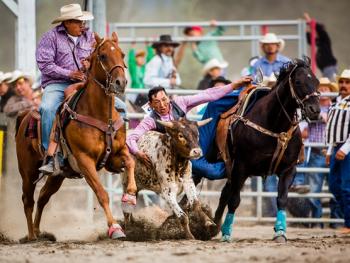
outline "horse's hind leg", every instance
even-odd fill
[[[287,241],[286,232],[287,225],[286,220],[286,212],[288,193],[288,189],[291,184],[292,184],[294,175],[296,171],[296,170],[295,166],[286,172],[279,176],[278,189],[277,206],[278,210],[277,212],[275,226],[274,225],[275,234],[273,239],[277,242],[282,242],[283,243]]]
[[[89,157],[82,153],[74,154],[77,158],[80,170],[85,177],[86,182],[87,182],[95,193],[98,200],[100,204],[104,210],[106,216],[109,229],[108,233],[109,237],[113,239],[124,238],[125,235],[121,227],[113,217],[111,210],[109,206],[109,197],[103,186],[100,181],[98,174],[95,167],[95,162]]]
[[[39,197],[37,203],[37,208],[34,223],[34,230],[37,237],[40,237],[40,223],[43,210],[45,206],[48,202],[52,195],[56,193],[59,189],[63,183],[64,177],[60,176],[49,176],[46,181],[40,192]],[[51,241],[55,241],[54,237],[49,238],[47,234],[47,238],[51,240]]]
[[[222,189],[220,197],[218,206],[215,213],[214,222],[218,227],[220,230],[221,224],[221,220],[229,198],[231,186],[230,183],[226,182],[226,183],[223,189]]]

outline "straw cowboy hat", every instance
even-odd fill
[[[0,84],[4,82],[6,82],[10,79],[12,78],[12,73],[8,72],[9,73],[3,73],[1,70],[0,73]]]
[[[285,45],[285,41],[282,39],[278,38],[276,34],[272,33],[267,33],[259,40],[260,44],[280,44],[279,51],[282,51],[284,49]]]
[[[336,92],[338,91],[338,87],[337,87],[336,83],[331,82],[327,77],[322,77],[320,78],[319,79],[319,85],[328,86],[330,88],[331,92]]]
[[[336,76],[337,83],[340,79],[350,79],[350,69],[345,69],[341,74],[341,75]]]
[[[92,13],[86,11],[82,11],[80,4],[71,4],[61,7],[60,12],[60,16],[53,20],[52,23],[53,24],[54,24],[69,20],[74,20],[85,21],[94,19]]]
[[[159,40],[153,43],[152,46],[153,48],[157,48],[159,46],[163,44],[171,45],[175,47],[177,47],[181,44],[180,43],[173,41],[170,35],[160,35]]]
[[[211,69],[216,68],[224,69],[225,68],[229,65],[228,64],[226,61],[221,62],[217,59],[215,58],[210,60],[204,65],[203,70],[203,74],[207,74]]]
[[[8,83],[13,83],[20,79],[21,78],[27,79],[30,83],[31,84],[33,84],[33,76],[31,76],[31,74],[23,72],[19,70],[16,70],[12,72],[12,76],[11,79],[8,80]]]

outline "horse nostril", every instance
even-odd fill
[[[119,86],[121,85],[120,80],[118,78],[116,81],[116,85]]]

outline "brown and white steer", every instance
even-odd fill
[[[150,190],[160,195],[168,204],[180,221],[186,234],[186,238],[190,239],[194,238],[190,230],[188,217],[177,202],[177,196],[184,191],[191,209],[198,209],[199,214],[203,219],[206,227],[215,227],[213,221],[201,210],[201,206],[197,197],[196,188],[192,179],[192,166],[190,160],[201,157],[202,153],[199,144],[199,136],[198,127],[207,124],[211,119],[195,122],[180,117],[180,120],[167,122],[156,120],[165,127],[166,133],[162,133],[155,131],[150,131],[143,135],[138,142],[139,149],[147,154],[151,159],[153,166],[151,169],[146,167],[141,161],[136,160],[135,177],[138,191],[145,190]]]

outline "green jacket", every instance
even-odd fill
[[[208,62],[210,60],[215,58],[219,60],[221,62],[225,61],[223,58],[222,54],[218,45],[217,41],[211,40],[207,41],[201,41],[197,44],[197,48],[193,53],[194,57],[201,63],[204,64]],[[219,36],[223,35],[224,30],[224,26],[217,26],[216,29],[206,34],[205,36]]]
[[[154,55],[154,51],[152,47],[147,45],[146,50],[147,54],[146,55],[146,60],[144,65],[142,66],[138,66],[136,62],[136,52],[134,48],[130,49],[128,55],[128,67],[131,79],[131,88],[139,89],[144,88],[144,82],[143,82],[145,71],[145,67],[148,62],[152,59]]]

